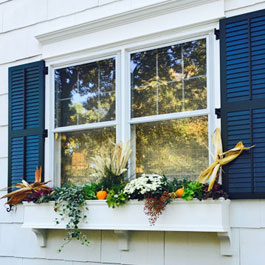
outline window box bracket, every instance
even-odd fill
[[[32,231],[36,236],[37,238],[38,243],[40,247],[45,248],[47,245],[47,230],[45,229],[37,229],[33,228]]]
[[[118,246],[119,250],[124,251],[128,251],[129,249],[129,231],[127,230],[114,230],[114,232],[118,239]]]
[[[225,232],[218,232],[217,234],[219,238],[220,242],[220,254],[223,256],[232,256],[232,236],[230,228],[229,231]]]

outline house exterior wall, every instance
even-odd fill
[[[189,38],[203,32],[211,32],[214,39],[213,30],[217,26],[220,18],[241,14],[265,8],[265,1],[257,0],[131,0],[82,0],[73,2],[69,0],[0,0],[0,137],[0,187],[7,187],[8,155],[8,67],[44,59],[50,67],[67,62],[78,61],[91,56],[103,55],[124,47],[144,47],[150,43],[158,43]],[[77,242],[72,242],[65,247],[62,253],[58,254],[57,250],[64,236],[64,231],[54,230],[48,231],[47,248],[39,248],[35,236],[30,229],[22,229],[21,225],[23,221],[23,207],[19,206],[11,213],[5,212],[4,199],[0,203],[0,264],[21,265],[44,265],[48,264],[59,265],[103,264],[160,265],[172,265],[176,264],[189,265],[250,265],[265,265],[265,200],[242,200],[232,201],[230,210],[233,245],[233,257],[220,256],[219,239],[215,233],[175,232],[135,232],[131,234],[129,251],[120,251],[117,247],[117,237],[110,231],[86,231],[91,243],[90,247],[83,247]],[[215,65],[212,74],[215,101],[211,107],[219,107],[220,103],[219,86],[220,81],[219,72],[219,46],[218,41],[213,40],[211,64]],[[48,140],[46,146],[46,180],[52,175],[51,150]],[[51,79],[48,74],[46,82],[49,91]],[[46,123],[49,124],[51,118],[47,110]],[[46,110],[52,103],[47,99]],[[1,191],[0,195],[4,195],[6,191]],[[213,123],[218,126],[218,120]]]

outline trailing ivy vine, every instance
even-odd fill
[[[86,195],[84,191],[84,187],[73,185],[71,186],[64,186],[60,188],[55,188],[53,195],[55,201],[54,210],[62,217],[55,220],[58,225],[62,221],[66,221],[67,237],[63,239],[65,241],[57,251],[61,252],[63,247],[73,239],[76,239],[80,241],[82,245],[90,245],[86,235],[82,233],[79,227],[80,222],[88,217],[84,214],[84,209],[88,210],[86,203]]]

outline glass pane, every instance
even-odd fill
[[[183,45],[184,70],[185,78],[188,78],[201,75],[206,75],[206,42],[205,38],[200,40],[192,41],[193,42],[188,42]]]
[[[167,81],[167,82],[174,81],[180,81],[182,77],[182,70],[181,49],[181,45],[176,45],[172,46],[169,46],[164,48],[158,49],[157,53],[158,59],[158,74],[160,83],[163,82],[163,83]]]
[[[131,55],[131,94],[132,108],[131,113],[132,117],[139,117],[171,113],[192,110],[203,109],[207,107],[206,68],[206,40],[202,39],[182,44],[173,45],[166,47],[143,52],[135,53]],[[197,82],[185,82],[193,78],[198,78]],[[203,85],[201,85],[201,80],[203,80]],[[197,86],[199,82],[200,87]],[[196,95],[191,94],[194,92]]]
[[[90,167],[90,158],[94,156],[99,153],[103,146],[108,146],[110,140],[115,142],[116,135],[115,131],[115,127],[110,127],[108,128],[104,128],[88,130],[84,131],[72,132],[60,133],[55,134],[56,148],[56,155],[57,153],[56,162],[56,174],[61,176],[61,184],[68,183],[86,183],[93,180],[90,175],[94,172]]]
[[[131,77],[132,87],[134,88],[138,88],[142,86],[147,86],[151,84],[149,83],[156,82],[156,56],[157,50],[151,50],[153,51],[148,51],[136,53],[131,55]]]
[[[166,177],[188,178],[194,181],[208,165],[208,123],[207,116],[200,116],[202,117],[197,117],[174,120],[139,124],[132,126],[132,135],[136,138],[134,139],[136,146],[136,172],[138,176],[144,173],[148,174],[155,173],[168,176]]]
[[[160,85],[159,88],[159,99],[158,97],[159,114],[164,114],[176,112],[181,112],[183,107],[182,96],[183,98],[182,82],[170,82],[172,83],[167,83],[164,85]]]
[[[55,126],[58,127],[85,124],[104,121],[115,120],[115,59],[113,58],[97,62],[64,68],[55,70]]]
[[[183,109],[186,111],[192,110],[203,109],[207,108],[207,105],[206,78],[207,77],[203,76],[201,77],[197,77],[184,80],[184,84],[183,97],[184,101],[183,102]]]

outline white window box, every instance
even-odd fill
[[[119,241],[119,246],[121,250],[128,250],[129,231],[178,231],[201,232],[217,232],[221,242],[221,255],[231,255],[231,239],[229,215],[229,209],[230,201],[222,199],[216,200],[209,199],[204,201],[194,200],[188,202],[180,199],[173,201],[167,205],[165,210],[159,218],[154,226],[149,225],[148,217],[144,213],[144,201],[131,201],[121,207],[113,209],[108,207],[105,201],[87,201],[88,209],[86,222],[79,224],[80,229],[97,230],[113,230],[118,235]],[[65,223],[56,224],[55,219],[61,217],[53,210],[54,202],[40,204],[28,203],[24,203],[24,218],[23,227],[33,229],[39,240],[40,246],[46,247],[46,233],[47,229],[65,229]]]

